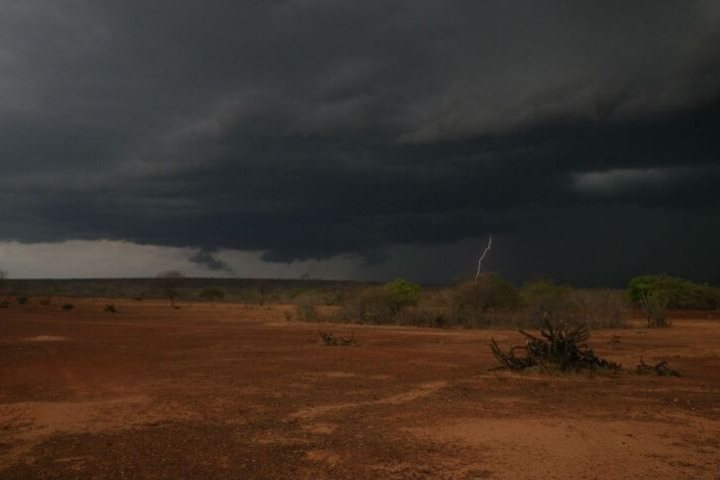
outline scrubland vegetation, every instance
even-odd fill
[[[642,303],[644,297],[650,296],[662,299],[668,309],[696,310],[715,310],[720,308],[720,287],[716,287],[705,284],[698,284],[680,278],[663,275],[646,275],[633,278],[630,282],[628,288],[628,299],[636,304]]]
[[[585,324],[592,328],[616,328],[625,326],[628,319],[629,305],[622,291],[604,290],[580,290],[557,284],[546,279],[529,282],[518,288],[504,278],[496,274],[483,274],[476,281],[470,280],[451,287],[429,289],[425,290],[404,280],[399,280],[380,286],[365,289],[355,297],[344,303],[337,314],[327,318],[348,322],[378,324],[395,324],[442,328],[446,327],[471,329],[516,327],[539,328],[546,320]]]
[[[272,304],[293,305],[286,315],[287,320],[402,325],[437,328],[487,329],[498,328],[540,328],[546,321],[585,325],[592,329],[626,327],[631,309],[636,308],[643,313],[649,327],[667,327],[666,310],[679,309],[707,310],[720,308],[720,288],[664,275],[646,275],[632,278],[626,290],[596,289],[580,289],[557,283],[549,279],[538,279],[516,286],[499,274],[485,273],[473,280],[463,281],[451,286],[421,286],[401,278],[384,284],[306,280],[258,280],[185,278],[178,272],[166,272],[153,279],[101,280],[4,280],[3,293],[20,305],[30,300],[41,305],[50,305],[52,297],[74,297],[133,298],[139,301],[146,298],[167,298],[171,307],[178,302],[198,301],[229,302],[263,305]]]

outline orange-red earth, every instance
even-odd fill
[[[5,479],[494,479],[720,479],[720,315],[700,312],[676,314],[671,329],[647,329],[637,319],[631,328],[594,332],[589,342],[598,355],[623,363],[625,370],[616,374],[560,374],[491,372],[495,362],[485,341],[492,335],[505,347],[522,340],[511,330],[471,331],[302,323],[286,318],[292,307],[206,303],[184,304],[177,310],[160,301],[113,301],[119,313],[104,313],[104,299],[72,300],[76,308],[64,312],[61,298],[44,307],[32,298],[29,304],[0,309],[0,478]],[[664,360],[683,374],[681,378],[642,376],[631,373],[641,356],[649,363]],[[359,343],[351,347],[325,347],[317,343],[318,327],[347,337],[353,329]]]

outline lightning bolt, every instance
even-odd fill
[[[492,237],[490,234],[489,238],[488,243],[480,258],[479,258],[476,276],[475,280],[476,282],[481,272],[482,261],[490,250],[492,246]]]

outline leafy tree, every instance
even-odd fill
[[[389,309],[392,315],[396,315],[405,307],[417,305],[422,291],[420,286],[404,279],[397,279],[392,282],[388,283],[383,286],[383,301]]]
[[[673,309],[691,309],[710,310],[720,307],[720,288],[704,284],[698,284],[679,278],[666,275],[645,275],[634,277],[630,282],[628,288],[628,297],[633,303],[640,305],[648,295],[665,298],[666,307]]]

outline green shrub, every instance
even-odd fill
[[[628,288],[628,297],[630,301],[639,306],[643,295],[661,295],[667,302],[667,308],[676,309],[689,309],[708,310],[720,308],[720,288],[707,285],[694,283],[683,279],[666,275],[644,275],[635,277],[630,282]]]
[[[385,284],[382,288],[383,292],[381,301],[385,304],[390,311],[392,315],[396,315],[404,308],[410,306],[416,306],[419,300],[422,290],[420,286],[416,284],[403,279],[396,279],[395,281]]]
[[[344,296],[342,291],[336,289],[332,291],[325,294],[325,301],[326,305],[341,305],[344,300]]]

